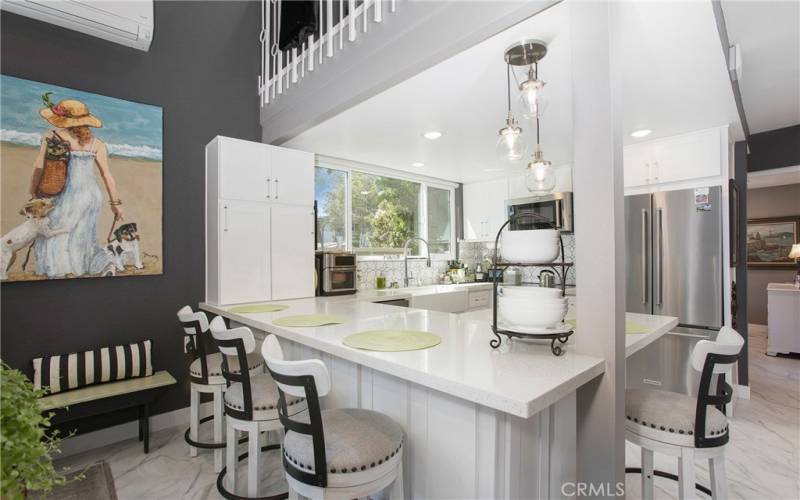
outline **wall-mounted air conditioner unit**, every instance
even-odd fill
[[[60,26],[144,51],[148,51],[152,40],[153,32],[153,0],[104,1],[86,0],[2,0],[0,4],[4,10]]]

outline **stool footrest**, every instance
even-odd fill
[[[653,473],[656,476],[673,480],[678,481],[680,477],[674,474],[658,470],[654,470]],[[710,496],[713,494],[710,489],[698,483],[695,483],[695,488],[699,491]],[[626,474],[642,474],[642,469],[638,467],[626,467],[625,470]]]
[[[288,498],[288,492],[276,494],[277,495],[258,497],[246,497],[237,495],[234,493],[227,490],[224,486],[224,480],[227,470],[227,466],[220,471],[217,480],[217,487],[219,494],[228,500],[282,500]],[[261,452],[275,450],[280,450],[281,446],[277,444],[261,446]],[[238,456],[237,461],[239,462],[248,457],[248,453],[246,452]]]

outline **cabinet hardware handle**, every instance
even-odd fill
[[[224,229],[223,229],[226,233],[228,230],[228,207],[226,204],[224,207]]]
[[[278,191],[279,185],[279,180],[277,179],[274,180],[275,186],[275,194],[274,198],[277,199],[279,198],[279,189]]]
[[[270,197],[270,186],[271,178],[267,178],[266,180],[267,184],[266,197],[268,200]]]

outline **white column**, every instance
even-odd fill
[[[612,497],[619,482],[624,488],[624,420],[625,374],[624,333],[625,283],[624,211],[620,97],[622,84],[615,38],[614,1],[598,1],[592,2],[573,1],[570,6],[572,50],[572,68],[575,216],[577,283],[577,323],[582,330],[576,336],[576,350],[585,354],[603,357],[606,361],[605,373],[579,390],[577,396],[577,480],[606,490],[596,497]]]

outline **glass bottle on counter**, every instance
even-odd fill
[[[381,290],[386,288],[386,277],[381,274],[376,277],[376,289],[377,289]]]

